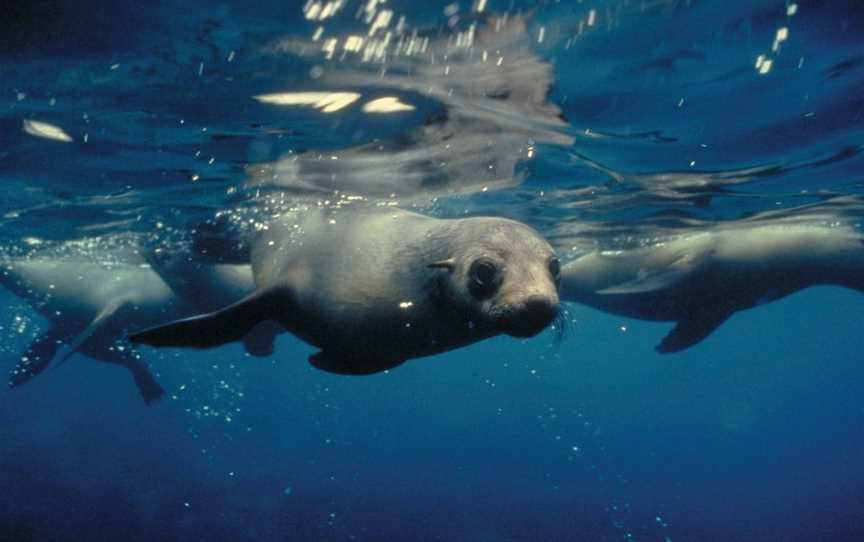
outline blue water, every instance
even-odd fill
[[[861,361],[864,296],[848,290],[820,286],[734,316],[704,342],[680,354],[660,356],[652,349],[671,325],[630,320],[576,305],[566,307],[570,326],[560,343],[554,330],[525,341],[501,337],[365,378],[336,376],[313,369],[305,361],[313,348],[288,335],[279,336],[275,357],[250,359],[238,345],[200,352],[141,349],[169,396],[154,405],[144,406],[125,371],[77,356],[20,387],[0,390],[0,537],[4,540],[388,540],[543,541],[864,540],[864,409]],[[864,193],[864,5],[856,1],[659,1],[490,2],[484,11],[526,15],[530,56],[553,67],[547,102],[559,108],[563,123],[526,113],[501,131],[530,130],[536,155],[478,184],[475,169],[460,165],[469,141],[461,138],[449,165],[431,165],[439,181],[390,196],[355,183],[341,189],[438,216],[489,214],[519,218],[546,233],[566,261],[595,243],[617,246],[765,211],[827,205],[854,224],[859,207],[838,205],[836,197]],[[71,240],[94,239],[91,250],[111,252],[111,241],[134,234],[171,247],[191,229],[226,209],[240,217],[267,216],[270,195],[304,202],[324,197],[321,185],[289,188],[249,182],[257,168],[303,151],[326,154],[374,141],[394,141],[454,105],[454,96],[436,95],[376,75],[383,64],[320,54],[328,36],[367,35],[362,3],[345,0],[333,18],[309,20],[310,3],[286,2],[126,2],[56,0],[12,3],[0,25],[0,235],[4,258],[50,249]],[[365,115],[358,102],[332,114],[310,107],[274,107],[250,98],[267,93],[352,87],[339,74],[360,69],[366,94],[396,96],[416,107],[400,117]],[[479,3],[389,1],[375,8],[435,37],[466,30]],[[21,299],[0,292],[0,360],[9,370],[46,322]],[[22,128],[31,120],[61,128],[71,141],[33,135]],[[524,139],[486,150],[503,158],[524,151]],[[368,174],[386,180],[384,165]],[[390,164],[406,158],[384,154]]]

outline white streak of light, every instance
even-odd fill
[[[298,92],[294,93],[281,93],[253,96],[254,99],[262,103],[290,106],[309,106],[326,113],[330,113],[338,111],[350,105],[360,98],[360,94],[351,92]]]
[[[393,10],[381,10],[377,15],[374,21],[370,27],[368,34],[370,36],[374,35],[377,30],[386,28],[389,24],[392,18],[393,14]]]
[[[400,101],[397,97],[388,96],[376,99],[364,104],[362,110],[366,113],[389,113],[415,110],[414,106]]]
[[[24,120],[23,125],[23,129],[27,134],[38,137],[63,142],[73,142],[74,140],[61,128],[57,126],[43,122],[32,120]]]
[[[364,38],[360,36],[352,35],[347,37],[344,45],[344,49],[348,51],[355,52],[359,52],[362,47],[364,42]]]

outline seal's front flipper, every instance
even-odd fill
[[[142,343],[154,346],[163,346],[209,348],[240,340],[259,322],[278,319],[280,314],[290,310],[287,294],[280,290],[265,290],[256,292],[236,303],[218,311],[180,320],[132,334],[129,338],[133,343]]]
[[[9,379],[9,386],[13,387],[25,383],[42,372],[50,363],[63,343],[69,339],[69,334],[56,327],[52,327],[35,339],[21,356],[19,361],[11,373]]]
[[[663,339],[655,349],[659,353],[671,353],[678,352],[699,343],[720,326],[732,313],[723,311],[714,312],[703,311],[692,314],[686,319],[680,320],[674,328]]]
[[[387,362],[382,362],[378,360],[371,361],[367,359],[357,358],[339,353],[321,351],[309,357],[309,363],[313,366],[321,370],[332,373],[346,375],[367,375],[377,373],[400,365],[407,360],[402,360]]]
[[[274,351],[274,343],[277,335],[285,331],[281,325],[273,321],[264,321],[259,323],[243,337],[243,342],[246,352],[251,355],[257,357],[268,357],[272,355]]]
[[[162,398],[165,394],[164,390],[152,374],[147,365],[138,355],[135,351],[128,347],[121,349],[115,347],[111,348],[102,348],[97,351],[84,351],[85,354],[101,361],[122,366],[129,370],[145,403],[149,404],[154,401]]]
[[[710,251],[702,247],[697,248],[682,254],[665,266],[645,272],[641,271],[632,280],[603,289],[595,293],[603,295],[613,295],[636,294],[663,290],[674,286],[693,274],[698,267],[703,264]]]

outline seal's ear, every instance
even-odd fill
[[[219,311],[180,320],[132,334],[128,337],[132,343],[142,343],[154,346],[173,346],[203,348],[209,348],[240,340],[261,321],[278,319],[280,308],[286,308],[287,298],[279,291],[262,290],[254,293],[240,301]]]
[[[437,269],[437,268],[444,269],[451,271],[455,268],[455,260],[452,258],[447,259],[428,264],[427,266],[428,268]]]

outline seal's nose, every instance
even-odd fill
[[[506,333],[518,337],[530,337],[536,335],[548,326],[558,314],[559,308],[559,301],[552,297],[536,295],[526,299],[521,303],[511,308],[506,319]]]

